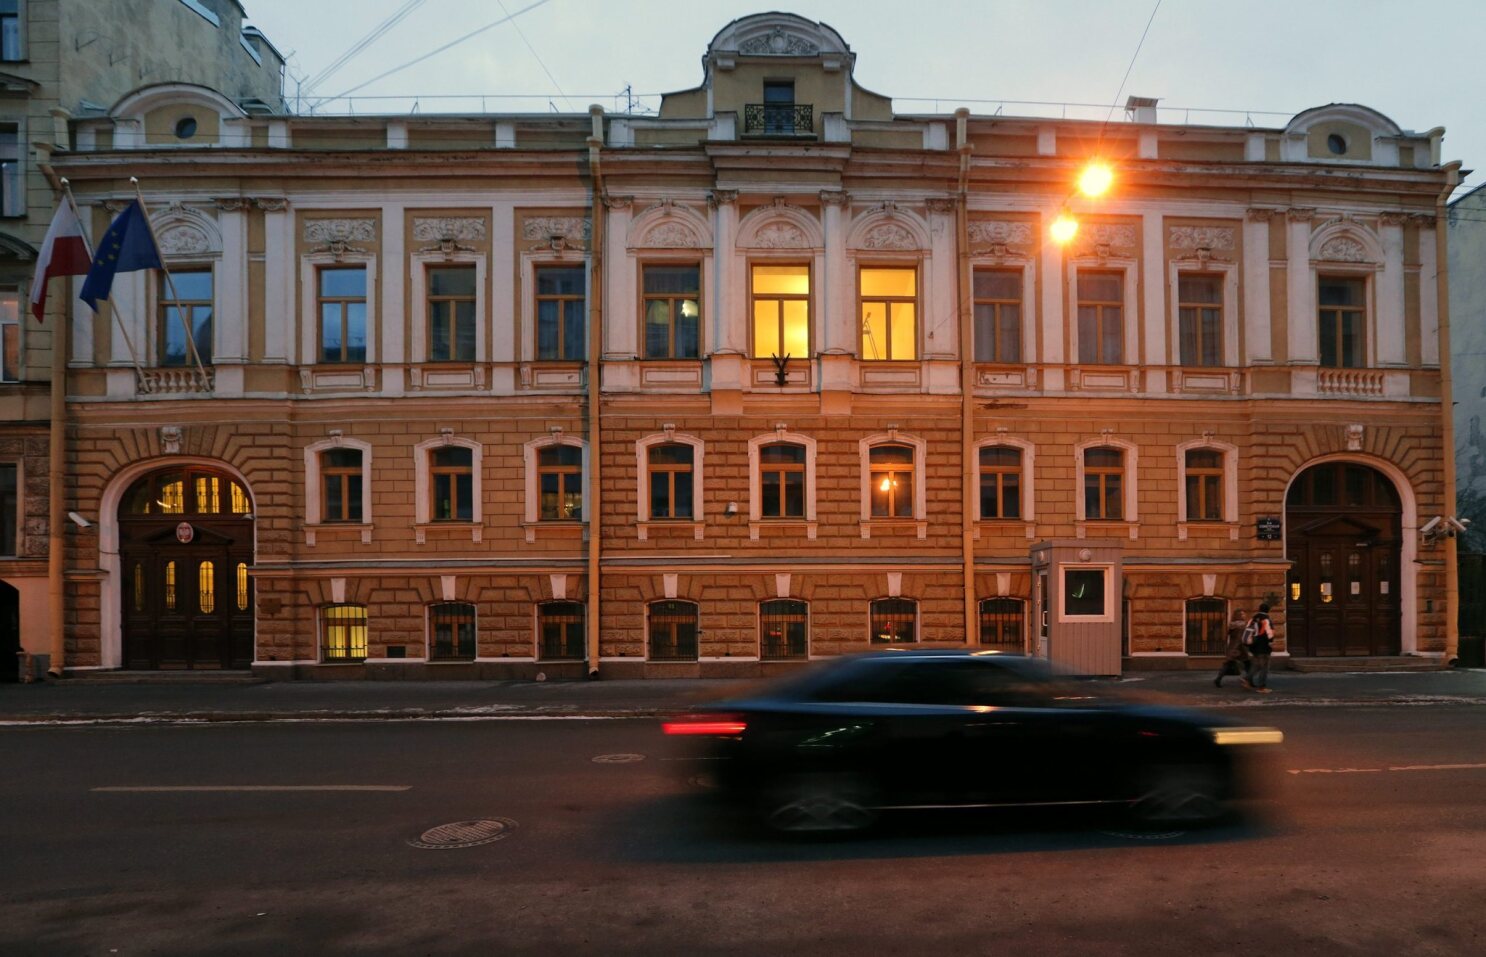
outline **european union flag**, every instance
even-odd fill
[[[109,298],[115,274],[149,268],[162,268],[161,258],[142,206],[137,200],[132,202],[115,219],[96,246],[95,254],[82,288],[80,298],[97,312],[97,300]]]

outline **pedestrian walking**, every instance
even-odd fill
[[[1245,640],[1251,660],[1249,673],[1245,685],[1256,692],[1271,693],[1271,689],[1267,685],[1274,633],[1267,604],[1261,604],[1258,611],[1244,631]]]
[[[1250,619],[1244,609],[1237,609],[1228,625],[1225,656],[1214,682],[1215,687],[1222,687],[1223,678],[1229,675],[1238,675],[1247,688],[1250,665],[1250,653],[1243,641],[1243,634]]]

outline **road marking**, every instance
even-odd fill
[[[206,792],[401,792],[411,790],[411,786],[367,785],[303,785],[299,786],[259,785],[207,785],[203,786],[103,786],[90,788],[91,792],[126,793]]]
[[[1288,769],[1288,773],[1293,775],[1306,774],[1380,773],[1385,772],[1447,770],[1486,769],[1486,763],[1459,763],[1451,764],[1392,766],[1384,768],[1322,768]]]

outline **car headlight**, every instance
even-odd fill
[[[1283,733],[1277,729],[1261,727],[1237,728],[1209,728],[1216,745],[1277,745],[1283,743],[1284,737]]]

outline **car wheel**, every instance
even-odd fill
[[[769,790],[763,809],[763,821],[772,831],[794,835],[859,833],[875,825],[879,815],[873,804],[872,789],[858,776],[846,774],[799,776],[783,780]]]
[[[1219,776],[1212,769],[1199,766],[1167,765],[1150,768],[1142,777],[1140,793],[1132,806],[1132,815],[1141,823],[1155,825],[1192,824],[1207,823],[1220,817],[1224,810],[1220,795]]]

